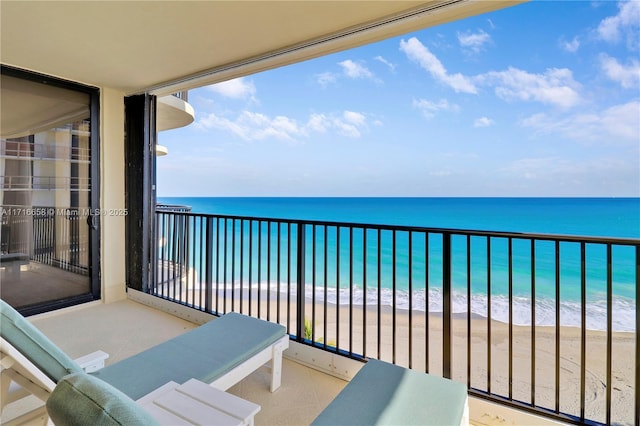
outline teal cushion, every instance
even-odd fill
[[[388,363],[376,360],[369,360],[349,383],[315,420],[312,425],[460,425],[465,410],[467,398],[467,387],[460,383],[393,365]]]
[[[132,399],[103,381],[84,373],[73,373],[62,378],[57,385],[47,401],[46,406],[49,415],[54,424],[59,425],[146,425],[155,425],[159,423]]]
[[[135,400],[170,381],[183,383],[192,378],[208,383],[213,381],[275,342],[285,335],[285,328],[280,325],[235,313],[229,313],[197,328],[136,355],[102,369],[92,374],[111,384]]]
[[[20,352],[55,383],[69,373],[82,371],[82,368],[57,346],[18,312],[5,302],[0,299],[0,335]]]

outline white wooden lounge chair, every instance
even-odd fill
[[[227,389],[266,363],[271,362],[271,392],[275,391],[281,384],[282,352],[289,346],[289,338],[283,326],[235,313],[229,313],[197,328],[131,357],[90,374],[111,385],[135,401],[169,382],[183,383],[191,379],[196,379],[221,390]],[[43,334],[9,305],[0,300],[0,349],[1,355],[3,395],[12,380],[45,402],[59,381],[68,374],[84,372],[80,365],[69,357]]]

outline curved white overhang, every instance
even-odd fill
[[[195,118],[194,108],[187,102],[173,95],[157,97],[156,122],[156,127],[157,131],[169,130],[186,126],[192,123]]]
[[[168,155],[168,149],[167,147],[162,145],[156,144],[155,154],[159,157]]]

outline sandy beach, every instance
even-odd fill
[[[337,310],[335,304],[326,303],[326,330],[324,325],[325,307],[322,301],[313,304],[308,301],[305,305],[305,316],[308,326],[314,324],[312,335],[318,346],[339,344],[340,350],[383,360],[438,375],[442,375],[442,316],[436,313],[428,315],[423,311],[396,310],[395,314],[389,306],[378,307],[344,306]],[[535,326],[535,391],[532,392],[532,328],[528,326],[512,326],[511,359],[513,376],[511,394],[514,400],[530,403],[533,397],[536,406],[555,410],[556,390],[556,328],[552,326]],[[509,398],[509,328],[507,324],[476,317],[470,321],[470,384],[472,388]],[[612,424],[633,424],[635,379],[635,334],[630,332],[615,332],[612,336]],[[581,359],[581,333],[578,327],[560,327],[559,368],[559,410],[578,417],[580,413]],[[586,334],[585,395],[585,417],[604,423],[606,408],[606,332],[589,330]],[[261,292],[259,305],[257,294],[254,290],[251,302],[251,314],[260,317],[288,326],[290,334],[295,334],[295,299],[288,304],[286,299],[280,301],[279,310],[275,291],[268,296],[266,292]],[[452,378],[466,384],[468,380],[467,362],[468,344],[466,315],[455,317],[452,322]],[[233,308],[228,294],[226,307],[219,301],[218,309],[222,312],[234,310],[249,313],[249,301],[246,292],[240,308],[240,295],[236,292]],[[193,301],[194,293],[182,294],[188,304]],[[196,291],[195,296],[198,301],[200,294]]]

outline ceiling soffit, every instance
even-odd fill
[[[65,1],[2,1],[0,7],[0,56],[2,63],[100,87],[110,87],[129,94],[147,92],[162,95],[258,72],[343,50],[428,27],[520,3],[518,0],[346,1],[309,1],[93,1],[89,2]]]

